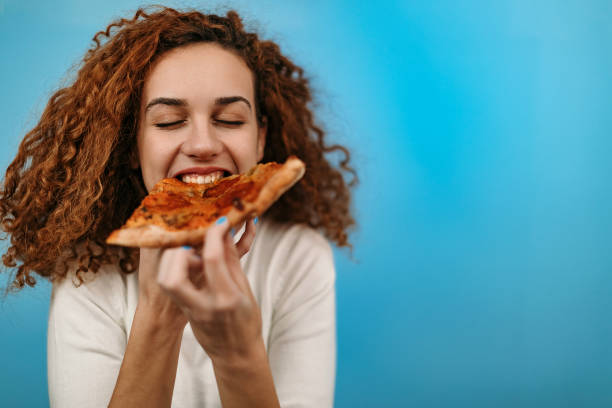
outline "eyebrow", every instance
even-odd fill
[[[152,100],[147,104],[145,109],[145,113],[151,108],[156,105],[162,105],[183,107],[187,105],[187,101],[184,99],[172,98],[164,97],[160,97]],[[215,99],[215,105],[225,106],[237,102],[243,102],[247,105],[250,110],[252,109],[250,102],[245,98],[241,96],[227,96]]]

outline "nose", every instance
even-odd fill
[[[182,144],[181,151],[186,155],[199,160],[207,160],[216,157],[223,149],[223,144],[218,138],[212,125],[204,121],[199,123],[194,121],[190,127],[187,137]]]

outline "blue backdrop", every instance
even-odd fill
[[[353,261],[346,251],[336,251],[338,311],[338,365],[336,407],[612,407],[612,303],[612,196],[609,188],[612,120],[612,11],[611,2],[590,0],[546,1],[498,1],[369,2],[335,1],[165,3],[173,6],[194,5],[222,12],[221,4],[235,7],[263,37],[277,41],[285,52],[304,67],[315,88],[317,113],[332,139],[350,146],[361,181],[353,199],[359,225],[353,236]],[[49,96],[89,46],[91,37],[111,20],[134,10],[140,2],[119,0],[101,2],[0,0],[0,163],[4,170],[15,155],[20,139],[36,122]],[[0,394],[3,407],[47,405],[45,340],[49,285],[42,284],[33,290],[25,290],[0,305]]]

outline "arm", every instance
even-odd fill
[[[156,407],[170,407],[174,386],[183,331],[187,321],[180,309],[163,293],[156,282],[157,272],[161,250],[143,248],[140,253],[139,276],[139,298],[126,349],[109,406],[110,408],[139,406]]]
[[[131,407],[136,406],[159,407],[170,407],[171,403],[183,330],[173,330],[171,322],[162,320],[152,307],[142,307],[139,302],[134,318],[126,350],[109,407]]]

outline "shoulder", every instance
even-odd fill
[[[69,262],[66,276],[53,282],[53,291],[69,291],[75,289],[82,289],[83,291],[101,293],[112,291],[114,287],[125,285],[125,275],[117,265],[109,264],[104,264],[100,266],[96,272],[89,271],[81,272],[77,272],[77,267],[74,262]]]
[[[77,274],[76,268],[70,268],[66,277],[53,283],[52,289],[50,310],[51,314],[68,312],[73,313],[84,312],[88,310],[102,311],[117,320],[123,316],[125,309],[125,303],[128,277],[116,265],[106,264],[101,266],[96,273],[88,272]]]
[[[333,286],[335,281],[335,270],[332,250],[328,241],[317,231],[303,224],[286,224],[275,222],[271,220],[263,220],[259,226],[252,248],[249,261],[250,267],[258,270],[257,274],[265,274],[268,281],[273,289],[274,299],[278,299],[284,293],[291,292],[298,288],[306,294],[327,287]]]
[[[304,224],[281,223],[266,219],[261,224],[260,230],[257,232],[260,237],[260,243],[270,250],[274,249],[278,251],[290,253],[305,251],[319,251],[331,253],[331,248],[329,242],[325,239],[321,233]]]
[[[258,260],[258,265],[262,262],[269,262],[271,267],[278,266],[283,266],[287,267],[297,263],[302,265],[310,260],[323,259],[333,262],[332,250],[329,243],[321,233],[304,224],[279,223],[265,218],[258,227],[252,249],[255,256],[256,253]],[[274,265],[278,263],[282,265]]]

